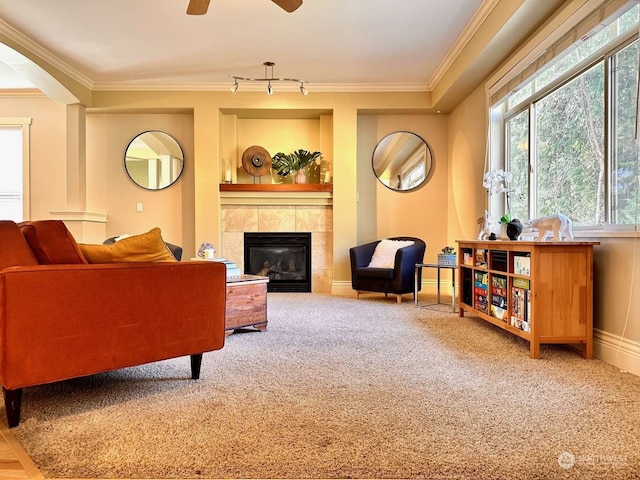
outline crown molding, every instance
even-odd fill
[[[432,91],[464,49],[493,10],[500,0],[484,0],[482,4],[478,9],[446,56],[427,83],[428,90]]]
[[[93,89],[93,82],[87,77],[66,63],[61,60],[48,50],[36,42],[26,36],[5,22],[0,19],[0,34],[4,35],[22,47],[35,55],[74,80],[83,86],[89,89]]]
[[[217,82],[179,83],[130,83],[126,82],[114,83],[97,83],[92,86],[92,91],[194,91],[229,92],[231,82],[221,83]],[[377,84],[359,83],[342,84],[338,83],[304,83],[310,94],[317,92],[428,92],[429,90],[426,84],[404,84],[382,83]],[[265,91],[264,85],[258,84],[241,83],[236,95],[245,92],[261,92]],[[273,87],[276,94],[280,92],[299,92],[299,85],[287,85],[274,83]]]
[[[5,97],[46,97],[46,95],[40,90],[36,88],[27,88],[23,89],[0,89],[0,96]]]

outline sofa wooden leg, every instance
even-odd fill
[[[3,387],[4,400],[8,426],[10,428],[18,426],[20,419],[20,415],[22,395],[22,390],[21,388],[13,390],[7,389]]]
[[[402,298],[400,294],[398,294],[397,297],[397,303],[400,304],[402,300]]]
[[[201,353],[199,354],[194,354],[190,356],[191,358],[191,367],[192,379],[196,380],[199,379],[203,354]]]

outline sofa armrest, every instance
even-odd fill
[[[224,264],[213,262],[172,262],[168,263],[52,265],[7,268],[0,272],[0,318],[1,378],[3,387],[15,389],[186,355],[190,355],[218,349],[224,345],[224,327],[226,284],[226,270]]]

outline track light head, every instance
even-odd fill
[[[269,81],[267,88],[267,93],[268,95],[272,95],[273,93],[273,89],[270,82]]]
[[[303,96],[307,96],[309,92],[307,90],[304,86],[304,82],[301,82],[300,87],[300,92],[301,92]]]
[[[239,87],[239,85],[236,79],[234,83],[230,88],[231,92],[235,93],[238,89]]]

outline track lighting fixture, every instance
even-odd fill
[[[252,78],[230,75],[229,77],[234,79],[234,83],[231,87],[230,90],[235,93],[239,87],[239,81],[254,82],[266,82],[268,83],[266,91],[268,95],[272,95],[274,92],[272,82],[291,82],[300,84],[300,91],[302,95],[307,96],[309,92],[305,87],[305,81],[303,80],[291,78],[277,78],[273,76],[273,68],[275,64],[274,62],[265,62],[263,63],[265,70],[264,78]]]

